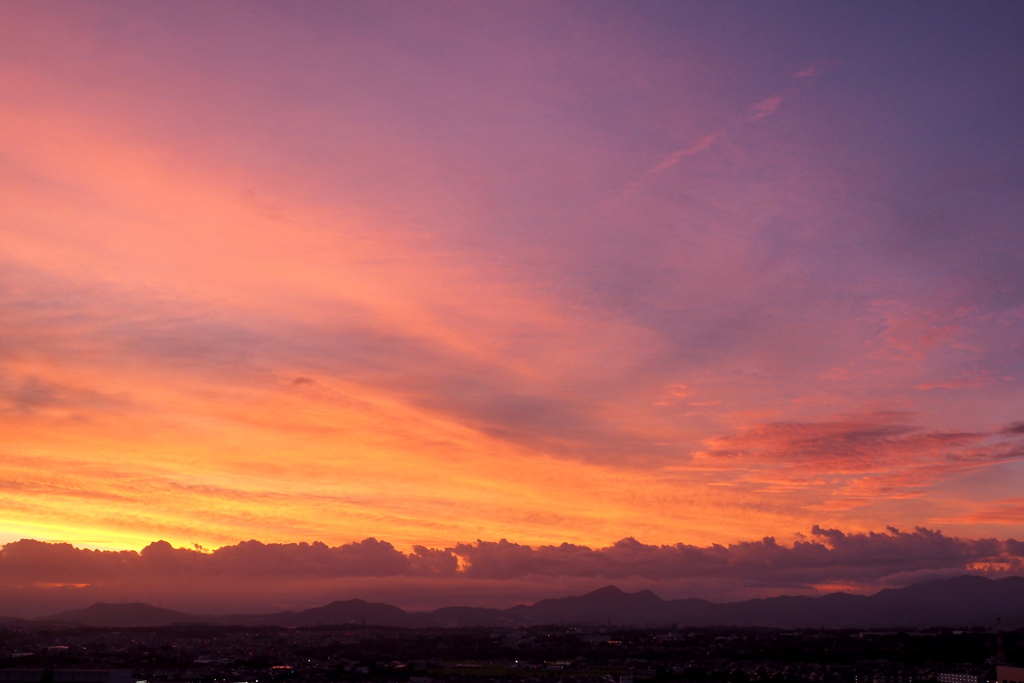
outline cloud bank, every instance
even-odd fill
[[[253,540],[209,550],[201,548],[176,548],[164,541],[154,542],[137,552],[82,549],[69,544],[22,540],[4,545],[0,552],[0,603],[7,612],[25,613],[29,597],[49,606],[77,606],[83,599],[116,594],[122,599],[154,599],[165,604],[188,604],[179,593],[203,594],[208,609],[224,608],[229,601],[216,602],[215,592],[233,587],[233,605],[246,592],[260,605],[268,593],[285,602],[299,593],[308,601],[356,598],[371,585],[378,594],[388,586],[413,585],[436,594],[438,602],[457,594],[462,583],[470,586],[512,584],[524,587],[552,581],[568,590],[625,581],[627,585],[656,585],[675,593],[701,596],[714,583],[755,586],[779,592],[814,592],[840,586],[863,592],[937,576],[968,573],[996,576],[1024,573],[1024,543],[1015,540],[957,538],[924,527],[905,532],[891,527],[884,532],[851,533],[814,526],[809,536],[787,547],[770,538],[727,545],[647,545],[629,537],[602,549],[570,544],[530,546],[502,540],[461,543],[445,548],[414,547],[405,553],[386,541],[371,539],[331,547],[323,543],[263,543]]]

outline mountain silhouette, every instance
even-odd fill
[[[49,622],[66,622],[98,627],[159,626],[183,623],[203,623],[224,625],[309,626],[347,623],[411,628],[436,627],[494,627],[541,624],[699,627],[704,626],[756,626],[786,628],[889,628],[994,626],[998,617],[1005,628],[1024,627],[1024,577],[1012,577],[996,580],[974,576],[926,582],[899,589],[886,589],[869,596],[835,593],[819,597],[785,596],[728,603],[714,603],[696,598],[664,600],[648,590],[629,594],[612,585],[578,596],[542,600],[532,605],[519,605],[505,610],[469,607],[447,607],[429,612],[409,612],[388,604],[355,600],[338,601],[307,610],[250,615],[199,616],[138,603],[118,604],[98,603],[84,609],[64,612],[45,619]]]
[[[247,625],[251,626],[266,625],[296,627],[352,623],[357,624],[363,623],[380,626],[412,627],[411,615],[398,607],[382,603],[372,603],[359,599],[335,601],[326,605],[298,612],[290,611],[258,615],[231,615],[212,618],[212,623],[224,625]]]
[[[168,609],[161,608],[142,603],[96,603],[86,608],[62,612],[46,619],[47,621],[75,623],[95,627],[150,627],[163,626],[181,623],[199,623],[206,622],[208,618]]]
[[[642,625],[646,623],[672,623],[669,604],[648,590],[632,593],[627,593],[614,586],[608,586],[580,596],[543,600],[531,606],[518,610],[543,623]]]

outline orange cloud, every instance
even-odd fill
[[[696,466],[729,470],[742,466],[748,471],[740,480],[768,492],[815,490],[825,499],[807,503],[807,510],[838,511],[861,507],[879,499],[897,500],[919,497],[937,483],[967,472],[1024,459],[1024,446],[1011,429],[991,433],[930,432],[908,423],[906,415],[883,413],[823,422],[795,423],[764,423],[733,434],[705,440],[708,450],[695,454]]]

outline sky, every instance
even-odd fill
[[[0,2],[0,544],[0,613],[25,615],[113,596],[190,609],[299,608],[357,596],[418,608],[458,603],[503,606],[607,585],[723,600],[780,593],[863,592],[967,571],[996,577],[1024,569],[1024,248],[1024,6],[1015,2],[361,2]]]

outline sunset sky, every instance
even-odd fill
[[[295,607],[360,596],[414,607],[459,602],[500,606],[609,584],[720,599],[781,592],[862,591],[960,572],[1024,573],[1024,465],[1024,4],[1017,2],[35,2],[0,0],[0,545],[0,613],[30,613],[111,595],[180,607],[219,606],[211,595],[187,604],[170,587],[209,575],[254,590],[276,575],[280,590],[264,602]]]

